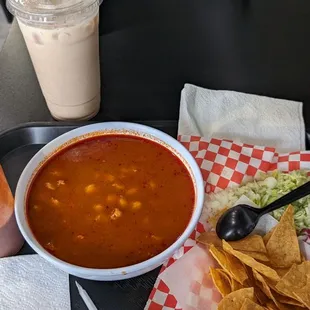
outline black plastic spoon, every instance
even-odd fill
[[[264,208],[256,208],[249,206],[245,204],[241,204],[231,208],[224,213],[218,220],[216,228],[216,232],[219,238],[228,241],[235,241],[244,238],[252,232],[257,224],[261,216],[291,203],[301,198],[310,194],[310,181],[278,199],[270,204]]]

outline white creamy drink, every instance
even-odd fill
[[[99,2],[87,0],[72,0],[55,1],[42,4],[42,0],[23,2],[23,10],[30,14],[34,7],[42,11],[41,19],[36,16],[27,19],[19,16],[16,8],[11,9],[16,16],[36,72],[38,80],[50,111],[54,118],[61,120],[78,120],[89,119],[98,113],[100,106],[100,81],[98,24],[99,18]],[[13,2],[9,3],[13,6]]]

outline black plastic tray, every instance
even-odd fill
[[[50,123],[28,123],[5,132],[0,135],[0,161],[12,191],[14,193],[20,175],[27,163],[36,152],[46,144],[60,135],[82,125],[86,125],[91,123],[69,124],[52,122]],[[107,310],[136,310],[143,309],[145,305],[159,271],[159,268],[142,276],[127,280],[110,282],[99,282],[81,279],[77,280],[88,293],[94,302],[98,309]],[[139,123],[151,126],[161,130],[175,137],[177,133],[177,121],[147,121]],[[70,285],[71,309],[87,309],[78,293],[74,281],[78,279],[74,276],[70,276]],[[18,255],[34,254],[34,251],[26,243]],[[57,296],[50,296],[50,298],[57,298]]]

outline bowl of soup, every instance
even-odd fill
[[[38,254],[59,268],[78,277],[95,280],[119,280],[141,275],[159,266],[181,247],[194,229],[202,212],[204,196],[204,186],[200,170],[193,157],[177,140],[162,132],[153,128],[137,124],[120,122],[109,122],[89,125],[71,131],[55,139],[41,149],[30,161],[24,170],[19,180],[16,191],[15,208],[17,223],[25,239]]]

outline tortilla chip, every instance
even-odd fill
[[[200,243],[209,246],[212,244],[217,247],[222,247],[222,243],[220,238],[217,235],[215,231],[211,231],[203,233],[195,240]]]
[[[273,303],[275,302],[270,301],[266,303],[266,306],[268,310],[278,310],[278,307]]]
[[[269,300],[267,296],[264,293],[261,288],[262,287],[259,287],[256,283],[254,289],[254,294],[257,299],[261,305],[265,305],[268,300]]]
[[[235,257],[223,251],[226,257],[228,265],[229,270],[231,270],[234,278],[237,281],[241,284],[243,284],[246,279],[248,278],[247,275],[244,265]]]
[[[296,306],[303,307],[303,304],[300,302],[287,296],[282,295],[278,293],[275,291],[273,291],[273,294],[277,301],[278,301],[283,304],[286,304]]]
[[[223,297],[224,297],[230,293],[231,293],[231,286],[228,279],[227,275],[224,276],[223,273],[218,272],[219,269],[218,269],[211,267],[210,268],[210,274],[214,284],[222,296]]]
[[[254,278],[252,269],[250,267],[246,266],[246,270],[247,272],[248,278],[245,283],[245,286],[248,287],[253,287],[254,289],[254,294],[257,299],[259,302],[259,303],[263,305],[264,304],[268,301],[268,299],[261,289],[257,284],[255,278]]]
[[[226,256],[223,250],[218,248],[211,244],[209,250],[209,251],[211,254],[219,264],[226,272],[227,270],[227,261]]]
[[[259,285],[267,297],[272,300],[276,303],[274,299],[273,295],[267,283],[263,277],[263,276],[259,274],[260,273],[255,270],[253,270],[253,274],[255,278],[259,283]]]
[[[232,280],[231,276],[223,269],[217,269],[217,271],[223,275],[223,277],[227,279],[230,285],[231,286],[233,278]]]
[[[303,307],[292,305],[283,304],[278,302],[278,308],[281,310],[305,310],[305,308]]]
[[[265,246],[267,244],[276,226],[272,228],[268,233],[264,235],[263,239]]]
[[[233,248],[233,249],[241,251],[260,253],[267,253],[262,237],[258,235],[252,235],[241,240],[232,242],[228,242]],[[217,235],[215,231],[211,231],[203,233],[195,240],[200,243],[209,246],[212,244],[217,247],[223,248],[222,247],[222,241]],[[264,256],[259,256],[262,257],[266,262],[266,255]]]
[[[217,248],[213,245],[211,245],[209,249],[209,250],[212,255],[223,269],[233,278],[241,284],[247,279],[247,275],[243,265],[240,261],[233,256],[230,255],[226,253],[221,249]]]
[[[219,211],[209,218],[207,220],[209,224],[210,224],[213,229],[216,229],[216,226],[218,221],[222,214],[226,212],[228,209],[226,206],[225,208]]]
[[[243,287],[240,283],[233,279],[232,278],[231,291],[236,291],[242,289]]]
[[[244,302],[247,298],[254,301],[254,289],[252,288],[244,288],[237,291],[235,291],[224,297],[221,301],[218,306],[218,310],[240,310]]]
[[[293,306],[295,307],[291,309],[294,310],[304,310],[308,308],[305,307]]]
[[[310,309],[310,274],[308,274],[307,277],[307,284],[303,287],[297,291],[298,290],[294,290],[293,292],[293,295],[296,296],[296,297],[303,305],[309,309]]]
[[[289,268],[273,268],[278,274],[281,278],[291,269]]]
[[[273,267],[282,268],[289,268],[292,264],[301,262],[300,251],[296,232],[294,222],[294,208],[290,204],[287,208],[281,218],[280,222],[275,228],[266,245],[266,247],[270,263]]]
[[[280,305],[280,308],[275,305],[274,302],[270,301],[269,300],[266,304],[267,309],[272,310],[277,310],[281,309],[280,310],[284,309],[289,310],[303,310],[306,308],[303,308],[295,306],[284,306],[284,308],[282,304],[278,304]]]
[[[257,260],[264,262],[268,262],[269,260],[269,259],[265,253],[255,252],[243,251],[239,251],[242,252],[244,254],[245,254]]]
[[[276,286],[278,282],[276,282],[264,277],[264,279],[267,284],[270,288],[275,299],[279,302],[285,304],[299,306],[303,306],[301,305],[303,304],[296,300],[282,294],[276,287]]]
[[[276,272],[276,271],[265,265],[257,261],[251,257],[238,251],[233,249],[224,239],[223,242],[223,249],[228,253],[234,256],[240,260],[240,261],[253,269],[257,270],[259,272],[268,278],[269,278],[277,282],[280,278]]]
[[[284,310],[289,309],[289,306],[285,305],[282,305],[275,297],[273,293],[267,283],[263,276],[258,273],[257,271],[253,270],[253,274],[256,279],[260,284],[261,285],[259,285],[266,296],[274,302],[274,303],[278,308],[279,309]]]
[[[246,298],[240,310],[264,310],[264,308],[253,301],[247,298]]]
[[[293,305],[298,306],[303,306],[301,305],[303,304],[296,300],[282,294],[276,287],[276,286],[278,282],[276,282],[266,278],[263,278],[271,289],[274,297],[277,301],[283,304]]]
[[[307,285],[307,275],[310,275],[310,261],[306,261],[298,265],[294,264],[286,274],[282,277],[278,283],[277,282],[276,288],[280,293],[284,295],[300,301],[293,293],[297,293],[298,291],[303,289],[303,287]]]
[[[254,252],[267,253],[265,245],[263,241],[263,238],[259,235],[252,235],[238,241],[228,242],[232,247],[234,249],[240,251],[245,251]]]

